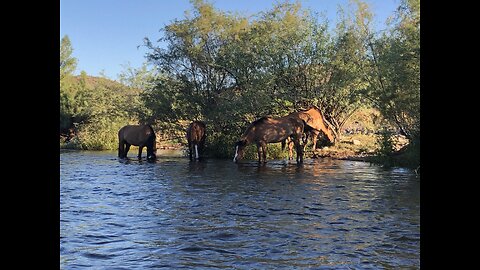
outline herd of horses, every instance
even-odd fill
[[[259,162],[266,162],[266,152],[267,144],[281,142],[283,150],[288,143],[289,151],[289,159],[293,159],[293,147],[295,147],[296,153],[296,163],[303,163],[304,147],[309,137],[313,139],[313,149],[314,151],[318,137],[321,132],[327,137],[330,143],[335,143],[336,138],[336,134],[325,119],[321,111],[317,107],[313,106],[308,109],[295,112],[283,117],[263,117],[256,120],[250,124],[235,144],[235,153],[233,161],[237,162],[243,158],[245,147],[252,144],[256,144],[257,148]],[[118,157],[122,159],[127,157],[127,154],[131,145],[139,147],[137,158],[141,159],[142,151],[145,146],[147,149],[147,160],[151,161],[156,159],[156,137],[153,128],[149,125],[128,125],[121,128],[118,133],[119,144],[118,151]],[[188,143],[189,160],[199,160],[204,148],[206,136],[206,125],[200,121],[193,121],[188,127],[186,131],[186,136]]]

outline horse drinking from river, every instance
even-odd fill
[[[305,132],[304,143],[305,145],[309,137],[311,137],[313,141],[313,146],[312,151],[315,152],[318,136],[321,132],[326,135],[330,143],[335,143],[337,137],[334,131],[330,126],[322,113],[319,108],[315,106],[311,106],[309,109],[291,113],[287,117],[294,117],[303,120],[305,123]],[[288,142],[289,148],[289,155],[291,158],[292,154],[293,142]],[[284,143],[281,144],[284,145]]]
[[[198,160],[200,159],[199,151],[201,153],[203,152],[206,136],[206,126],[203,122],[197,121],[193,121],[189,126],[187,129],[186,134],[187,139],[188,143],[189,155],[190,160],[193,160],[193,151],[195,154],[195,159]]]
[[[297,163],[303,163],[303,147],[301,144],[301,140],[304,130],[304,123],[301,119],[292,117],[270,118],[272,117],[263,117],[251,123],[239,140],[235,145],[235,150],[234,163],[243,158],[244,150],[247,145],[254,143],[257,145],[258,158],[259,162],[266,162],[266,144],[271,143],[284,142],[287,138],[291,138],[296,147],[297,153]]]
[[[147,149],[147,160],[156,160],[156,137],[155,133],[153,129],[150,125],[127,125],[118,130],[118,137],[119,141],[118,156],[120,158],[126,158],[131,145],[138,146],[139,148],[138,155],[138,159],[141,159],[142,151],[145,146]]]

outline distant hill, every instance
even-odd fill
[[[125,85],[121,83],[114,80],[111,80],[107,78],[86,75],[85,77],[86,87],[89,88],[94,88],[99,85],[106,86],[104,87],[111,88],[117,88],[126,87]],[[73,81],[76,83],[80,82],[82,76],[80,75],[76,75],[78,76],[73,76]]]

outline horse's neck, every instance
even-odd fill
[[[329,128],[323,120],[320,120],[320,124],[319,126],[321,131],[322,131],[327,134],[328,133],[330,133],[330,129]]]
[[[249,130],[249,131],[242,135],[243,136],[239,139],[242,141],[245,141],[247,145],[251,144],[254,140],[255,135],[255,131],[253,130]]]
[[[242,136],[240,140],[243,141],[247,142],[246,143],[246,145],[248,145],[252,143],[253,141],[253,137],[250,132],[249,134]]]

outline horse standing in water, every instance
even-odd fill
[[[291,113],[287,117],[294,117],[303,120],[305,123],[305,133],[304,142],[305,146],[309,137],[312,137],[313,142],[313,146],[312,151],[315,152],[317,140],[320,133],[321,132],[326,135],[330,143],[335,143],[336,139],[333,129],[331,129],[319,108],[315,106],[311,106],[309,109]],[[292,157],[293,141],[288,141],[289,149],[289,157]],[[284,148],[286,141],[282,143],[282,149]]]
[[[195,159],[199,161],[200,157],[199,152],[203,152],[206,136],[206,126],[203,122],[197,121],[193,121],[189,126],[187,129],[186,134],[187,139],[188,143],[189,155],[190,160],[193,160],[193,152],[195,152]]]
[[[147,149],[147,160],[151,161],[156,159],[156,137],[155,133],[153,129],[150,125],[128,125],[121,128],[118,132],[119,145],[118,152],[118,158],[126,158],[131,145],[138,146],[139,148],[138,155],[138,159],[141,159],[142,151],[145,146]]]
[[[303,163],[303,147],[301,144],[301,140],[304,130],[304,123],[301,119],[292,117],[273,118],[269,117],[263,117],[251,123],[239,140],[235,145],[235,155],[233,161],[236,162],[243,158],[244,150],[247,145],[254,143],[257,145],[258,158],[259,162],[266,162],[266,144],[271,143],[284,142],[287,138],[291,138],[296,147],[297,153],[297,163]]]

